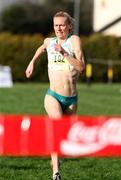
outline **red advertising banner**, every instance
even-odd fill
[[[50,155],[51,152],[57,152],[61,156],[77,157],[88,156],[121,156],[121,117],[119,116],[71,116],[63,117],[60,119],[50,119],[46,116],[36,116],[14,115],[0,115],[0,155],[21,156],[45,156]]]

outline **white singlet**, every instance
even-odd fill
[[[59,71],[72,70],[73,68],[73,66],[66,60],[67,59],[63,57],[63,55],[56,51],[55,52],[55,47],[54,47],[57,42],[57,38],[55,37],[53,38],[51,38],[49,46],[47,47],[48,61],[48,70],[51,71]],[[74,53],[71,41],[71,36],[69,36],[61,45],[65,50],[66,51],[70,54],[68,55],[74,56]]]

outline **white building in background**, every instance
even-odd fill
[[[94,6],[93,23],[93,28],[95,32],[101,32],[105,34],[112,35],[121,36],[121,0],[94,0]]]
[[[6,7],[15,3],[18,3],[26,2],[30,3],[28,2],[39,4],[43,4],[44,2],[44,0],[0,0],[0,13],[1,11],[2,10]]]

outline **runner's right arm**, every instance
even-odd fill
[[[43,52],[45,52],[46,49],[49,41],[49,38],[46,38],[44,41],[44,42],[36,51],[32,59],[27,67],[26,72],[26,76],[27,78],[31,77],[32,73],[33,73],[34,65],[35,62]]]

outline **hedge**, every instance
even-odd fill
[[[9,33],[4,33],[0,34],[0,64],[4,65],[8,65],[11,67],[12,71],[13,80],[21,82],[26,81],[25,72],[26,68],[28,64],[35,52],[37,48],[41,45],[43,41],[43,37],[40,35],[32,35],[34,36],[26,35],[13,35]],[[47,81],[47,77],[46,68],[47,61],[44,54],[41,58],[41,61],[37,61],[36,65],[36,70],[33,75],[31,79],[31,81]],[[44,73],[44,77],[43,75]]]
[[[13,80],[17,82],[34,81],[46,82],[48,81],[47,70],[47,58],[46,53],[41,56],[41,60],[38,60],[36,64],[36,69],[31,79],[27,80],[25,76],[25,71],[27,66],[29,62],[33,56],[37,48],[42,44],[45,37],[44,38],[41,34],[31,35],[13,35],[9,33],[1,33],[0,36],[0,64],[3,65],[8,65],[10,66],[12,70]],[[114,62],[118,59],[121,63],[121,38],[116,37],[112,36],[105,36],[98,34],[87,37],[81,37],[82,41],[82,44],[85,57],[85,61],[87,62],[91,59],[96,59],[98,60],[103,59],[107,62],[108,60],[112,60]],[[102,64],[102,65],[93,63],[93,75],[92,79],[95,81],[106,81],[107,75],[107,66]],[[114,65],[114,81],[117,82],[121,82],[121,73],[120,68],[121,70],[121,65]],[[85,74],[84,73],[82,80],[86,80]]]
[[[114,78],[113,81],[116,82],[121,82],[121,62],[121,39],[120,37],[110,36],[106,36],[99,34],[95,34],[87,38],[83,37],[82,41],[86,62],[90,62],[92,63],[93,71],[93,75],[92,77],[93,81],[99,81],[103,82],[107,81],[107,73],[108,65],[109,61],[112,61],[113,65],[114,74]],[[120,63],[120,64],[117,64],[117,60]],[[95,61],[96,58],[96,63]],[[100,62],[103,61],[102,63]]]

